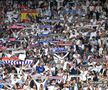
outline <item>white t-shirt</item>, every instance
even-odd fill
[[[48,48],[44,49],[45,51],[45,55],[48,55]]]
[[[95,6],[91,6],[89,7],[90,11],[93,11],[94,7]]]
[[[48,86],[48,88],[47,86],[48,90],[55,90],[55,86]]]
[[[23,89],[26,90],[31,90],[29,86],[25,86],[24,84]]]
[[[46,72],[47,71],[51,69],[47,66],[44,66]]]
[[[52,67],[51,70],[53,72],[55,72],[56,68],[54,67]]]
[[[94,37],[97,35],[96,32],[91,32],[90,37],[91,40],[93,36]]]
[[[103,47],[99,48],[99,55],[102,55],[103,53],[103,48],[101,48]]]
[[[75,84],[74,89],[74,90],[78,90],[78,88],[77,84]]]
[[[9,21],[12,22],[13,20],[12,21],[13,16],[12,18],[13,12],[14,11],[9,11],[11,12],[7,12],[7,16]]]
[[[97,21],[95,18],[95,20],[91,19],[90,21],[92,25],[96,25]]]
[[[86,0],[86,5],[84,5],[88,7],[90,4],[89,0]]]
[[[63,70],[66,70],[67,68],[68,61],[64,62]]]
[[[48,86],[48,88],[47,86],[48,90],[57,90],[57,87],[53,86]]]
[[[79,59],[80,55],[79,54],[75,54],[72,56],[76,59]]]
[[[86,79],[86,76],[88,72],[89,71],[79,71],[81,72],[80,76],[81,75],[80,79],[83,81],[87,80]]]
[[[69,90],[69,88],[64,88],[61,90]]]
[[[40,85],[42,84],[43,85],[43,89],[41,90],[45,90],[45,86],[46,80],[42,83],[40,83],[36,81],[35,82],[37,86],[37,90],[40,90]]]

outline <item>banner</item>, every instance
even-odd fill
[[[50,25],[40,25],[39,28],[52,28],[54,26]]]
[[[25,54],[26,52],[26,50],[17,50],[15,51],[16,50],[12,51],[12,54]]]
[[[40,19],[41,22],[49,22],[53,23],[58,22],[65,22],[62,20],[52,20],[44,19]]]
[[[33,20],[34,18],[35,20],[37,15],[38,17],[38,12],[35,10],[24,10],[26,11],[21,11],[21,21],[24,22],[29,21],[29,17],[28,16],[29,14],[32,15]]]
[[[0,46],[0,51],[8,49],[6,47],[2,46]]]
[[[59,41],[60,39],[58,37],[64,37],[64,35],[62,34],[53,34],[50,32],[47,34],[43,34],[31,35],[34,37],[45,37],[54,38],[55,36],[56,40],[58,38]]]
[[[12,57],[8,58],[10,57],[3,57],[2,60],[18,60],[20,59],[16,56]]]
[[[57,42],[56,45],[65,46],[71,46],[72,44],[72,42],[68,41],[59,41],[61,42]]]
[[[68,52],[66,51],[68,50],[63,47],[54,47],[56,48],[51,48],[51,52],[55,53],[66,52]]]
[[[47,37],[51,34],[38,34],[38,37]]]
[[[21,11],[21,21],[28,21],[28,16],[27,15],[28,13],[23,11],[22,13]]]
[[[25,60],[23,61],[19,60],[21,61],[17,60],[19,61],[9,60],[3,60],[5,61],[1,61],[0,64],[4,64],[17,65],[25,65],[23,64],[27,65],[28,64],[29,65],[33,63],[33,60]]]
[[[9,38],[8,41],[16,41],[16,38]]]
[[[61,76],[48,76],[36,75],[32,75],[32,78],[37,79],[41,78],[46,79],[46,78],[51,79],[59,79],[59,80],[64,78]]]

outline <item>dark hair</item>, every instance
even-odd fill
[[[30,87],[33,88],[34,84],[35,86],[34,80],[31,80],[30,83]]]
[[[17,88],[19,85],[19,83],[16,83]]]

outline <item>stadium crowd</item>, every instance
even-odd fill
[[[0,60],[0,90],[108,90],[108,1],[106,0],[0,0]],[[18,64],[17,61],[21,61]],[[33,61],[31,63],[27,61]]]

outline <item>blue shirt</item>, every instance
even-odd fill
[[[45,69],[44,66],[38,66],[37,65],[36,70],[38,73],[43,73]]]
[[[3,86],[3,83],[0,83],[0,88],[3,88],[4,84]]]

